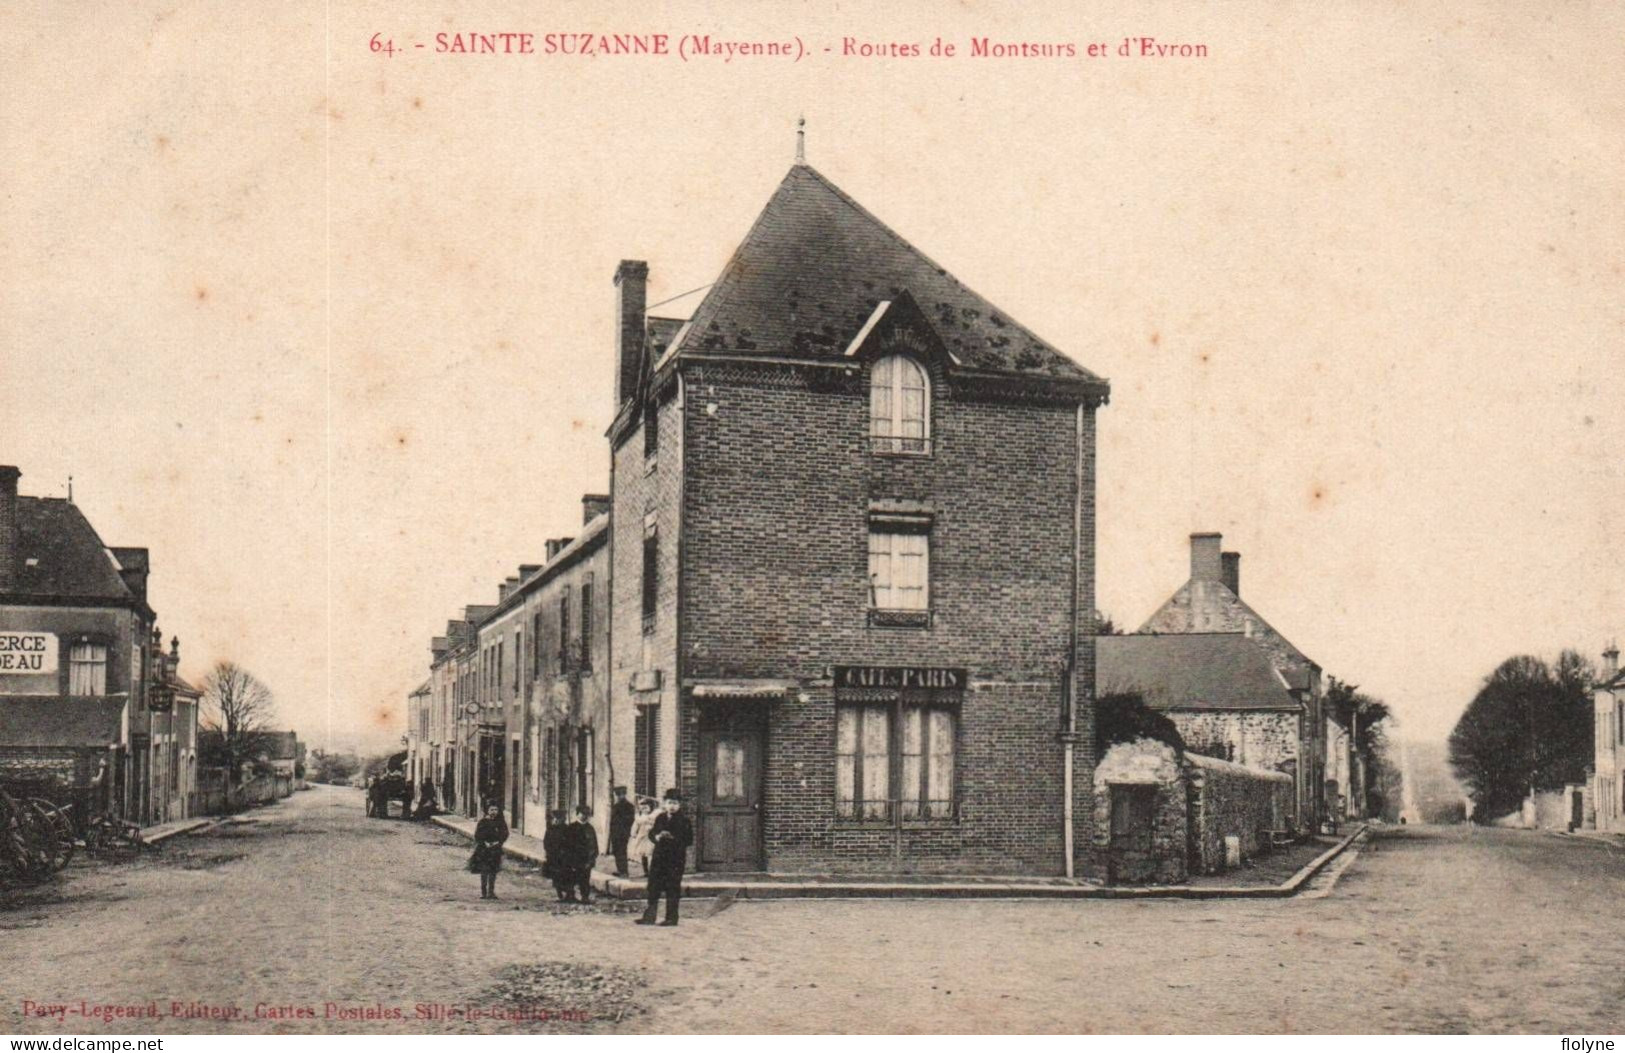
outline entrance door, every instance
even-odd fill
[[[762,870],[761,839],[761,800],[765,729],[759,706],[709,708],[702,717],[700,736],[697,863],[699,870],[745,872]]]

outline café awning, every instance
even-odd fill
[[[694,680],[689,688],[693,698],[711,700],[783,700],[795,690],[795,685],[792,681],[761,679]]]

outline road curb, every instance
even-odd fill
[[[870,880],[839,881],[730,881],[696,876],[684,882],[684,897],[704,899],[727,895],[739,899],[1086,899],[1109,900],[1182,899],[1284,899],[1296,895],[1304,885],[1370,829],[1364,823],[1277,886],[1104,886],[1088,884],[1047,884],[1013,879],[1008,881],[907,883]],[[596,869],[591,878],[593,888],[607,897],[638,901],[646,896],[646,886],[641,879],[620,878]],[[504,848],[505,854],[541,866],[543,854],[527,847],[511,845]],[[442,816],[433,816],[431,822],[471,840],[472,831],[464,828],[470,821],[457,822]]]
[[[1340,842],[1307,864],[1289,879],[1278,887],[1282,896],[1296,895],[1307,882],[1321,871],[1355,842],[1369,831],[1369,824],[1362,824]]]

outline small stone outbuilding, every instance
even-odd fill
[[[1250,768],[1222,760],[1179,751],[1164,742],[1147,739],[1114,745],[1101,759],[1095,771],[1096,847],[1104,858],[1108,884],[1181,884],[1194,874],[1216,874],[1227,867],[1227,856],[1238,862],[1269,852],[1274,836],[1288,832],[1295,791],[1290,775]]]

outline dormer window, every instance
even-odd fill
[[[930,453],[929,410],[929,378],[923,366],[914,358],[903,355],[890,355],[876,361],[873,368],[871,386],[871,447],[876,453]]]

